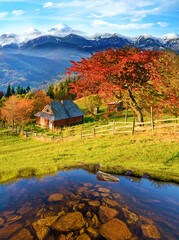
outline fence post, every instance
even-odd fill
[[[153,114],[153,110],[151,106],[151,120],[152,128],[152,132],[154,132],[154,125]]]
[[[93,137],[95,137],[95,128],[93,128]]]
[[[113,136],[115,133],[115,120],[113,120]]]
[[[125,122],[127,122],[128,114],[128,109],[126,109],[125,118]]]
[[[134,116],[133,122],[132,131],[132,135],[134,135],[135,125],[135,118]]]
[[[82,130],[81,133],[81,140],[83,136],[82,135]]]

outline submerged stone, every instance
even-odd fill
[[[140,222],[143,224],[150,224],[150,225],[155,223],[150,219],[146,217],[140,215],[139,218]]]
[[[127,223],[131,224],[135,224],[138,220],[138,216],[134,213],[124,208],[122,208],[123,214],[124,212],[124,217],[126,218],[127,222]]]
[[[80,203],[78,206],[79,211],[80,210],[84,208],[85,207],[85,203]]]
[[[4,220],[1,216],[0,218],[0,226],[3,226],[4,224]]]
[[[21,231],[16,234],[11,238],[9,239],[12,240],[33,240],[34,238],[31,234],[27,229],[23,228]]]
[[[59,240],[66,240],[66,238],[64,234],[61,234],[58,239]]]
[[[97,192],[92,192],[91,194],[95,197],[99,197],[101,195]]]
[[[32,210],[32,207],[28,206],[27,207],[23,207],[18,210],[17,213],[21,214],[22,215],[27,213]]]
[[[110,189],[104,188],[99,188],[98,191],[101,192],[106,193],[110,193]]]
[[[123,240],[130,239],[132,235],[126,224],[120,220],[116,218],[114,218],[107,222],[105,223],[101,226],[99,231],[101,235],[102,236],[108,240]]]
[[[119,178],[115,177],[110,174],[105,173],[101,171],[97,171],[96,175],[98,180],[110,182],[119,182]]]
[[[119,203],[117,201],[109,199],[110,198],[104,198],[103,201],[108,205],[112,207],[116,207],[116,206],[120,207]]]
[[[59,201],[63,199],[63,194],[59,193],[55,193],[51,195],[50,195],[48,199],[49,202],[55,201]]]
[[[79,187],[77,190],[79,193],[85,192],[89,189],[86,187]]]
[[[94,214],[93,219],[92,217],[91,223],[93,226],[98,227],[99,226],[99,222],[98,218],[96,214]]]
[[[144,236],[148,238],[156,239],[160,239],[160,234],[157,228],[152,220],[146,217],[140,215],[139,218],[141,225],[141,229]]]
[[[8,215],[6,220],[8,223],[12,223],[19,220],[21,217],[22,216],[16,215],[12,214],[14,215]]]
[[[101,222],[103,223],[113,218],[118,215],[119,212],[115,209],[109,208],[110,207],[100,206],[99,211],[99,217]]]
[[[36,232],[37,235],[40,240],[42,240],[48,233],[50,229],[49,226],[53,225],[51,224],[60,216],[51,216],[53,217],[48,217],[44,219],[41,219],[33,223],[32,224],[33,227]]]
[[[92,187],[92,184],[90,183],[84,183],[83,185],[86,187]]]
[[[89,205],[93,207],[99,207],[100,206],[100,202],[96,200],[91,200],[93,201],[89,201]]]
[[[52,225],[51,227],[56,230],[58,231],[62,231],[66,232],[81,229],[85,224],[85,222],[83,217],[81,213],[82,212],[75,212],[71,213],[68,213],[63,216],[55,221]]]
[[[2,215],[6,217],[9,215],[14,213],[16,211],[12,210],[8,210],[10,211],[3,211]]]
[[[111,195],[108,193],[101,193],[102,198],[103,197],[107,197]]]
[[[142,224],[141,227],[143,235],[148,238],[156,239],[160,239],[160,237],[161,237],[159,232],[158,231],[158,230],[155,225],[151,224],[153,225]]]
[[[77,240],[91,240],[91,238],[85,233],[81,234],[78,238],[77,236]]]
[[[99,235],[97,230],[91,227],[90,227],[86,229],[86,231],[91,238],[94,239],[98,237]]]
[[[19,229],[22,227],[22,224],[18,223],[14,223],[9,225],[2,227],[4,228],[0,228],[0,239],[7,239],[9,237]]]

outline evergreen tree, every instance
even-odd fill
[[[16,89],[16,93],[19,94],[20,94],[20,88],[19,83]]]
[[[54,99],[54,90],[53,92],[54,89],[53,84],[51,84],[48,89],[46,95],[53,99]]]
[[[30,88],[29,84],[26,88],[26,92],[27,94],[30,90]]]
[[[6,95],[6,97],[10,97],[12,95],[11,90],[10,84],[9,86],[8,84]]]
[[[24,92],[24,91],[23,87],[20,87],[20,94],[21,96]]]
[[[11,91],[12,95],[16,95],[15,94],[14,86],[13,85]]]

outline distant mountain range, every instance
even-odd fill
[[[22,34],[4,34],[0,36],[0,90],[6,90],[8,84],[13,84],[15,85],[20,84],[25,87],[28,83],[33,88],[43,88],[57,79],[59,79],[58,75],[61,75],[65,73],[65,68],[70,66],[70,60],[78,61],[82,57],[88,57],[93,52],[103,50],[107,48],[115,47],[120,48],[126,46],[132,46],[144,49],[154,49],[159,50],[168,49],[179,52],[179,35],[173,33],[165,35],[161,37],[155,37],[148,35],[143,35],[133,38],[126,37],[118,34],[97,34],[90,37],[83,32],[75,30],[64,24],[60,24],[45,32],[40,31],[36,29],[31,29]]]

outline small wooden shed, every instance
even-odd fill
[[[39,125],[45,127],[49,127],[50,129],[54,129],[54,127],[56,127],[66,125],[70,125],[83,123],[83,116],[85,115],[79,108],[72,100],[60,100],[62,101],[58,101],[52,102],[49,104],[45,106],[43,110],[35,114],[36,118],[37,125]]]
[[[111,111],[117,112],[124,109],[123,106],[123,101],[118,101],[120,102],[111,102],[107,104],[108,106],[108,110]]]

